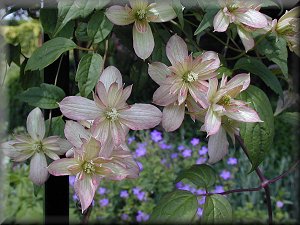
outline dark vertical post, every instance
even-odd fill
[[[50,175],[50,176],[45,185],[44,208],[45,224],[69,224],[69,185],[68,176],[58,176],[58,177]],[[67,96],[69,93],[69,54],[65,52],[62,59],[57,81],[57,86],[63,89]],[[54,84],[56,75],[59,66],[60,58],[52,64],[44,69],[44,83]],[[52,117],[60,116],[61,114],[60,109],[53,109],[52,112]],[[44,41],[46,42],[50,38],[46,35],[44,35]],[[45,118],[49,117],[49,110],[45,112]]]

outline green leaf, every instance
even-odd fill
[[[214,194],[214,195],[207,196],[206,199],[205,203],[203,207],[203,213],[201,219],[201,224],[214,224],[219,223],[224,224],[231,223],[232,221],[232,208],[229,202],[226,197],[223,196],[218,194]]]
[[[37,197],[40,191],[43,189],[43,185],[36,185],[33,183],[34,196]]]
[[[282,113],[279,117],[281,119],[286,123],[287,123],[293,126],[299,126],[300,122],[300,113],[298,112],[286,112]]]
[[[213,20],[215,15],[217,14],[218,10],[219,9],[210,9],[212,10],[207,10],[207,11],[202,20],[200,24],[194,33],[194,35],[197,35],[206,29],[212,26],[213,24]]]
[[[233,73],[234,72],[230,69],[224,66],[222,66],[218,68],[216,72],[217,72],[217,74],[218,78],[222,78],[223,74],[226,76],[231,77]]]
[[[110,0],[88,0],[90,1],[82,0],[62,0],[58,2],[58,19],[55,31],[55,35],[57,33],[71,20],[81,17],[86,18],[94,9],[98,10],[103,8],[109,1]]]
[[[79,88],[81,96],[87,97],[91,92],[99,79],[101,71],[102,71],[104,63],[102,58],[100,54],[94,53],[89,53],[82,57],[82,58],[79,63],[78,68],[75,79],[78,83]]]
[[[21,85],[21,87],[25,90],[32,87],[38,86],[42,83],[42,79],[41,76],[40,71],[37,70],[33,71],[25,71],[25,67],[28,61],[27,57],[22,63],[20,67],[20,74],[19,81]]]
[[[286,78],[288,77],[288,68],[287,63],[288,53],[286,45],[286,41],[281,37],[277,38],[273,36],[269,36],[258,44],[257,49],[258,50],[260,54],[264,55],[271,61],[277,64]]]
[[[93,40],[94,40],[94,43],[99,43],[105,39],[110,33],[112,31],[113,25],[106,17],[103,11],[96,11],[98,12],[94,13],[88,23],[87,29],[87,33],[89,37]]]
[[[260,89],[256,87],[251,85],[248,89],[240,94],[240,98],[244,101],[249,103],[249,106],[256,110],[260,118],[264,122],[256,123],[241,123],[240,128],[240,133],[245,145],[247,148],[252,167],[250,171],[251,172],[263,161],[266,155],[270,150],[274,135],[274,118],[272,108],[269,100],[265,93]]]
[[[72,40],[65,38],[61,37],[57,37],[44,43],[41,47],[34,51],[32,55],[29,59],[27,64],[25,68],[25,72],[27,70],[40,70],[44,68],[52,63],[57,59],[58,59],[61,54],[65,52],[73,49],[77,47],[77,46]]]
[[[16,65],[20,66],[20,56],[21,48],[20,44],[19,44],[15,46],[11,44],[8,44],[7,47],[7,59],[6,59],[9,66],[10,66],[13,61]]]
[[[195,215],[197,211],[198,205],[197,197],[191,193],[187,191],[181,190],[176,190],[169,193],[162,197],[158,204],[154,209],[150,218],[150,222],[165,223],[177,223],[175,224],[183,223],[187,223],[191,222]]]
[[[283,96],[283,91],[279,81],[277,77],[260,61],[252,57],[245,57],[240,59],[235,63],[234,70],[240,69],[254,74],[261,78],[267,86],[269,86],[273,91],[281,96]]]
[[[184,27],[183,9],[182,5],[180,0],[174,0],[172,1],[173,5],[172,5],[175,12],[179,21],[179,23],[181,27],[182,30]]]
[[[87,23],[81,22],[80,21],[75,32],[75,37],[80,41],[88,41],[93,40],[88,36],[87,31]]]
[[[28,104],[33,106],[38,107],[45,109],[53,109],[58,107],[57,103],[61,101],[65,96],[65,95],[64,91],[60,88],[56,86],[44,83],[39,86],[41,87],[36,87],[30,88],[20,94],[18,97],[21,101],[27,102]]]
[[[176,183],[182,180],[183,179],[187,179],[197,186],[198,187],[204,188],[207,189],[215,184],[216,176],[215,172],[211,166],[204,164],[200,164],[202,165],[194,165],[188,169],[181,171],[175,181]]]
[[[64,135],[65,121],[61,118],[64,116],[57,116],[59,117],[54,117],[52,118],[51,127],[50,133],[47,135],[53,135],[58,136],[62,138],[66,137]],[[50,119],[49,119],[45,121],[46,129],[47,132],[49,130],[50,120]]]

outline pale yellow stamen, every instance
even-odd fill
[[[43,146],[42,142],[38,141],[40,142],[35,142],[33,145],[33,149],[34,151],[40,153],[38,152],[43,152]]]
[[[221,105],[226,106],[230,105],[231,97],[229,95],[225,95],[219,100],[218,104]]]
[[[144,9],[139,9],[141,10],[137,10],[136,13],[136,19],[139,20],[144,20],[146,17],[146,10]]]
[[[115,108],[110,109],[112,110],[106,112],[106,118],[111,121],[113,121],[117,120],[120,114],[119,114]]]
[[[199,75],[196,73],[191,71],[191,72],[186,73],[183,77],[184,78],[182,78],[184,82],[190,83],[195,81],[198,80]]]
[[[90,162],[85,162],[82,166],[83,171],[88,174],[91,174],[95,172],[95,166],[92,161]]]

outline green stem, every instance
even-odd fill
[[[218,41],[225,46],[227,44],[215,35],[210,32],[207,32],[207,34],[214,38]],[[243,50],[239,49],[237,49],[229,45],[228,44],[228,48],[237,52],[245,52]]]
[[[84,51],[94,51],[94,49],[86,48],[79,46],[77,46],[76,49]]]

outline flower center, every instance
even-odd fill
[[[218,104],[221,105],[226,106],[230,105],[231,97],[229,95],[225,95],[219,100]]]
[[[189,72],[183,75],[183,77],[182,77],[184,82],[189,83],[193,82],[197,80],[198,80],[198,76],[199,76],[198,74],[191,71],[192,72]]]
[[[88,174],[91,174],[95,172],[95,166],[92,161],[88,162],[87,160],[82,166],[83,171]]]
[[[35,142],[33,145],[33,149],[34,151],[40,153],[38,152],[43,152],[43,145],[41,141],[37,141],[39,142]]]
[[[145,19],[146,17],[146,10],[144,9],[140,9],[136,11],[135,16],[137,20],[141,20],[140,21]]]
[[[119,115],[120,115],[115,108],[110,109],[112,110],[106,112],[106,118],[111,121],[113,122],[113,121],[117,120]]]

